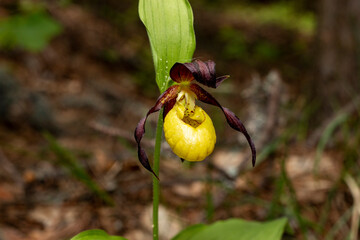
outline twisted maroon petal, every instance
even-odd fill
[[[223,76],[219,77],[216,77],[215,70],[215,63],[211,60],[204,62],[200,60],[196,60],[190,63],[183,63],[192,74],[195,79],[195,80],[204,85],[209,87],[216,88],[226,79],[230,76],[228,75]]]
[[[243,124],[235,114],[228,109],[224,107],[223,108],[220,104],[212,95],[196,84],[191,84],[190,88],[196,95],[199,100],[205,103],[206,103],[219,107],[223,112],[229,125],[234,129],[242,133],[243,133],[247,140],[251,149],[252,155],[252,165],[255,166],[256,160],[256,149],[254,144],[244,125]]]
[[[141,140],[143,137],[145,133],[145,124],[148,116],[153,113],[158,111],[166,104],[170,101],[175,98],[180,90],[180,86],[179,85],[175,85],[170,87],[162,94],[160,96],[157,100],[154,106],[149,110],[144,118],[140,120],[135,130],[134,136],[137,143],[138,149],[138,157],[140,162],[146,169],[152,173],[158,178],[158,177],[154,172],[152,169],[145,151],[141,146]]]
[[[174,98],[170,100],[166,103],[165,102],[164,109],[163,118],[165,119],[166,116],[171,109],[172,109],[176,102],[176,98]]]

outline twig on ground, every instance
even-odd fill
[[[127,131],[125,131],[121,129],[110,126],[106,126],[102,124],[98,123],[94,121],[92,121],[87,124],[91,127],[99,132],[115,137],[119,137],[124,139],[134,144],[135,144],[135,140],[133,136]]]
[[[135,146],[136,144],[134,137],[132,133],[133,132],[123,130],[112,126],[107,126],[94,121],[92,121],[87,124],[91,127],[91,128],[97,131],[108,135],[114,137],[118,137],[124,139],[128,142]],[[155,146],[155,142],[156,141],[152,140],[142,139],[142,144],[147,147],[152,148]],[[169,151],[171,149],[170,148],[166,143],[162,143],[161,148],[161,149],[165,151]]]

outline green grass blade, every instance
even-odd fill
[[[330,122],[326,128],[323,133],[316,149],[316,155],[314,163],[314,173],[317,174],[319,163],[321,159],[323,153],[325,149],[326,145],[332,136],[336,128],[347,120],[349,115],[345,113],[344,114],[340,114],[334,119]]]
[[[59,145],[54,137],[47,133],[45,133],[44,136],[48,142],[50,149],[56,156],[59,164],[66,168],[72,175],[80,181],[84,183],[88,188],[103,200],[106,204],[110,205],[114,205],[113,201],[109,195],[102,189],[98,185],[89,175],[78,163],[76,159],[71,152]]]

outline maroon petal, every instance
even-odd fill
[[[214,88],[216,88],[225,80],[231,76],[229,75],[225,75],[223,76],[217,77],[216,80],[216,87]]]
[[[186,81],[189,82],[195,79],[191,71],[182,63],[175,63],[171,69],[170,71],[170,75],[171,79],[178,83]]]
[[[176,98],[174,98],[170,100],[164,105],[164,109],[163,118],[165,119],[166,116],[171,109],[172,109],[176,102]]]
[[[190,63],[184,63],[184,64],[192,74],[194,76],[195,80],[202,84],[209,87],[216,88],[220,85],[221,81],[222,82],[230,76],[228,75],[223,76],[219,77],[216,77],[215,70],[215,64],[214,62],[210,60],[205,62],[198,60],[196,60]]]
[[[157,99],[157,100],[154,106],[149,110],[144,118],[140,120],[135,130],[134,136],[138,146],[138,157],[140,162],[146,169],[152,173],[158,178],[158,176],[156,175],[152,169],[145,151],[141,146],[140,142],[143,137],[145,133],[145,123],[148,116],[152,113],[159,111],[164,105],[170,101],[175,98],[180,90],[180,86],[179,85],[175,85],[170,87]]]
[[[218,101],[210,94],[202,88],[196,84],[191,84],[190,88],[196,95],[199,100],[205,103],[207,103],[219,107],[223,112],[229,125],[234,129],[244,134],[248,142],[252,152],[252,165],[255,166],[256,158],[256,149],[254,144],[244,125],[243,124],[235,114],[228,109],[224,107],[222,107]]]

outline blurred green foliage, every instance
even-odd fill
[[[45,48],[52,38],[57,35],[62,31],[62,26],[48,14],[40,4],[31,4],[23,1],[20,5],[21,13],[14,15],[8,17],[0,20],[0,47],[7,49],[21,48],[22,49],[33,52],[37,52]]]
[[[252,41],[247,40],[245,35],[239,30],[229,27],[225,27],[220,29],[218,37],[220,42],[224,42],[224,50],[222,53],[222,57],[226,59],[232,60],[240,60],[246,62],[255,64],[259,62],[270,61],[277,60],[280,56],[280,47],[273,43],[265,39],[258,40],[256,41],[252,40]]]
[[[224,47],[224,49],[223,53],[224,57],[230,59],[234,57],[241,60],[246,60],[247,57],[249,57],[249,52],[246,39],[245,38],[244,34],[240,31],[237,30],[230,27],[225,27],[221,29],[220,29],[218,37],[220,41],[222,41],[226,43]]]
[[[226,7],[228,15],[238,16],[236,17],[243,19],[252,24],[258,25],[265,24],[272,24],[280,26],[287,29],[296,30],[304,34],[313,34],[315,30],[316,24],[315,16],[313,12],[300,10],[296,3],[289,1],[279,1],[268,4],[260,4],[254,3],[248,4],[240,3],[236,2],[231,4]]]
[[[279,49],[276,45],[271,43],[272,42],[264,41],[260,41],[255,47],[255,57],[256,57],[264,61],[278,58],[279,54]]]
[[[314,33],[315,27],[315,16],[309,12],[305,12],[299,13],[296,9],[294,5],[288,2],[279,2],[264,6],[241,6],[241,14],[248,19],[255,22],[266,24],[268,23],[273,24],[277,24],[282,26],[286,28],[295,29],[301,32],[306,34],[310,34]]]

